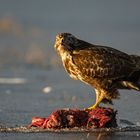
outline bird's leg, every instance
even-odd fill
[[[98,102],[97,100],[96,103],[92,106],[87,109],[90,110],[91,110],[96,108],[100,106],[99,105],[103,99],[104,98],[99,98]]]
[[[99,105],[103,99],[104,98],[103,94],[100,94],[102,93],[98,90],[95,90],[96,94],[96,101],[94,105],[86,109],[87,110],[91,110],[96,108],[100,106]]]

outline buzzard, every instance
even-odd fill
[[[95,108],[98,107],[101,102],[104,103],[108,103],[113,104],[112,99],[116,99],[119,98],[119,94],[118,89],[133,89],[139,91],[140,91],[140,56],[134,55],[130,55],[110,47],[91,44],[85,41],[79,39],[69,33],[61,33],[56,36],[56,41],[54,46],[56,50],[60,56],[62,60],[62,62],[66,70],[70,75],[73,79],[80,80],[85,83],[91,86],[95,89],[96,95],[96,101],[94,105],[88,108],[90,110]]]

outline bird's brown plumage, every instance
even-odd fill
[[[134,55],[129,55],[125,53],[110,47],[104,46],[94,45],[76,38],[72,34],[66,33],[61,33],[56,36],[55,48],[60,56],[62,60],[64,66],[66,70],[70,75],[73,78],[78,80],[78,79],[90,85],[94,88],[95,88],[96,94],[96,101],[95,105],[90,108],[91,109],[99,105],[100,102],[107,102],[112,103],[112,99],[117,98],[119,94],[117,89],[134,89],[140,91],[140,56]]]

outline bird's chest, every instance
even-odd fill
[[[64,57],[66,58],[62,60],[64,66],[66,71],[71,75],[69,76],[76,80],[78,80],[78,79],[84,82],[89,84],[92,80],[92,83],[94,81],[92,77],[87,75],[88,74],[83,73],[82,69],[81,69],[74,64],[71,58],[72,57]]]
[[[76,80],[80,79],[78,77],[79,74],[77,73],[79,73],[77,68],[74,63],[73,64],[72,57],[71,56],[67,54],[63,54],[62,58],[61,56],[63,64],[63,65],[65,69],[65,70],[71,75],[69,76]]]
[[[71,75],[69,76],[76,80],[78,80],[78,79],[82,81],[87,84],[89,84],[95,87],[97,87],[99,82],[97,82],[98,80],[92,76],[92,72],[88,71],[87,70],[89,69],[85,69],[81,67],[77,67],[73,61],[71,55],[67,54],[68,53],[63,53],[63,57],[62,55],[61,57],[65,70]]]
[[[86,73],[88,72],[85,72],[74,64],[71,58],[72,57],[63,57],[62,61],[66,71],[70,74],[70,77],[76,80],[80,80],[87,84],[88,84],[94,87],[94,88],[98,88],[100,84],[101,81],[98,81],[98,79],[94,78],[88,74]]]

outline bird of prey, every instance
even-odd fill
[[[96,101],[94,105],[88,108],[90,110],[95,108],[98,107],[101,102],[104,103],[108,103],[113,104],[111,99],[115,99],[119,98],[119,94],[118,89],[133,89],[139,91],[140,91],[140,56],[136,55],[130,55],[126,53],[120,51],[116,49],[110,47],[91,44],[85,41],[79,39],[69,33],[61,33],[56,36],[56,41],[54,46],[61,58],[66,71],[68,72],[73,79],[80,80],[94,88],[96,93]]]

